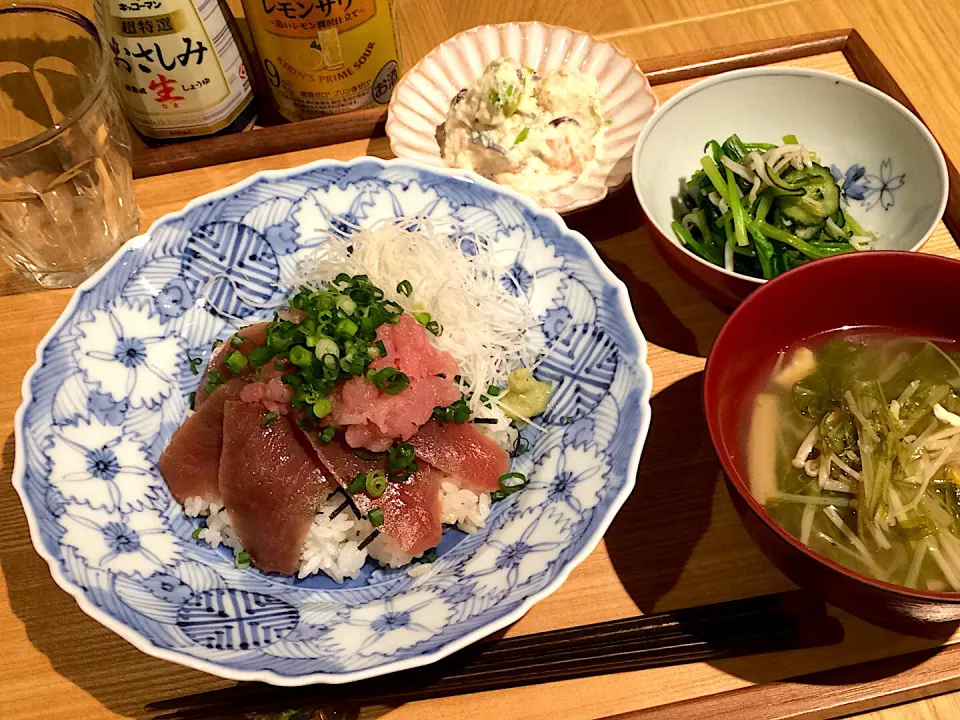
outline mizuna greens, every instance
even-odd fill
[[[875,335],[836,336],[813,350],[803,346],[775,368],[767,387],[757,396],[748,441],[749,474],[752,491],[779,524],[812,549],[848,567],[881,580],[918,589],[960,591],[960,352],[923,339]]]
[[[785,136],[781,145],[762,143],[743,143],[735,133],[722,143],[712,140],[706,144],[700,168],[691,177],[682,196],[684,214],[671,225],[679,241],[690,250],[711,263],[742,274],[767,279],[812,260],[871,247],[875,238],[841,207],[840,189],[830,171],[792,135]]]

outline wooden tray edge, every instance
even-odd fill
[[[132,161],[134,179],[241,161],[328,145],[381,136],[385,133],[386,107],[366,109],[344,114],[261,128],[244,132],[142,150],[134,153]]]
[[[835,718],[878,709],[926,698],[960,689],[960,646],[954,646],[919,651],[783,680],[611,716],[604,720],[663,720],[692,717],[701,720],[717,720],[735,717],[741,720],[802,720]]]

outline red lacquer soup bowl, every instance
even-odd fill
[[[877,251],[844,255],[804,265],[764,284],[742,303],[724,325],[710,353],[705,372],[704,400],[710,435],[726,474],[729,493],[747,531],[767,556],[795,583],[816,593],[837,606],[873,622],[908,630],[929,624],[960,621],[960,593],[920,591],[875,580],[848,569],[816,553],[777,525],[750,492],[744,438],[754,394],[765,378],[778,352],[812,336],[846,327],[877,327],[916,336],[960,339],[960,261],[919,253]]]

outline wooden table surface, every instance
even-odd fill
[[[653,421],[635,492],[599,547],[556,593],[539,604],[509,631],[520,634],[789,589],[790,582],[768,563],[743,532],[727,497],[701,415],[700,384],[705,355],[726,316],[673,276],[651,246],[630,190],[613,195],[599,207],[571,216],[568,223],[591,239],[606,262],[628,285],[638,318],[650,345],[649,361],[654,373]],[[744,42],[849,27],[856,28],[899,82],[950,156],[960,160],[960,86],[954,79],[960,68],[960,4],[941,0],[607,0],[600,3],[559,0],[397,0],[406,67],[438,43],[461,30],[480,23],[535,19],[575,27],[611,41],[638,60]],[[23,375],[34,360],[34,348],[68,302],[69,291],[38,291],[10,273],[0,273],[0,324],[4,329],[5,362],[0,370],[0,437],[4,437],[0,486],[0,676],[0,718],[148,718],[147,703],[230,686],[234,683],[146,656],[85,615],[53,582],[45,564],[32,548],[23,511],[10,482],[14,453],[12,422]],[[666,668],[365,710],[363,716],[399,720],[457,718],[590,718],[621,714],[633,718],[635,711],[934,646],[937,642],[893,634],[838,613],[846,628],[846,641],[836,647]],[[389,157],[387,140],[380,138],[138,180],[135,186],[145,226],[194,197],[237,181],[257,170],[288,167],[320,158],[348,159],[363,154]],[[951,694],[862,716],[877,720],[960,717],[960,702]],[[955,241],[941,228],[924,250],[960,257]],[[837,53],[810,58],[803,64],[850,74],[844,58]],[[668,534],[656,520],[666,512],[674,519]],[[657,87],[662,100],[684,84]],[[71,0],[76,8],[90,13],[89,0]]]

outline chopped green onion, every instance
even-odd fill
[[[366,490],[369,495],[374,498],[382,497],[387,487],[388,483],[385,473],[381,470],[370,470],[366,476]]]
[[[419,469],[413,446],[408,443],[403,444],[396,444],[390,447],[387,452],[387,470],[388,480],[392,482],[404,482],[415,472]]]
[[[188,394],[188,401],[190,409],[195,409],[196,391],[194,391]]]
[[[211,349],[214,350],[218,348],[219,346],[223,344],[223,340],[221,339],[217,339],[213,341]]]
[[[501,388],[495,385],[490,385],[487,390],[487,395],[495,397],[499,395],[502,391]]]
[[[203,528],[202,528],[197,527],[192,533],[192,538],[195,539],[200,539],[200,537],[203,531]]]
[[[333,438],[335,434],[336,430],[334,426],[330,426],[325,428],[318,433],[318,441],[323,444],[329,443]]]
[[[516,137],[514,141],[514,145],[518,144],[524,141],[527,137],[529,131],[527,127],[523,127]]]
[[[187,358],[192,374],[197,375],[199,374],[199,368],[203,361],[201,357],[192,358],[188,353]]]
[[[412,315],[421,325],[425,325],[431,321],[431,317],[430,313],[424,312],[413,312]]]
[[[416,560],[418,562],[428,564],[432,564],[437,560],[438,556],[436,547],[425,550]]]
[[[245,339],[239,335],[235,335],[230,339],[230,343],[231,347],[235,348],[239,348],[243,343]]]
[[[431,320],[425,324],[425,328],[430,332],[436,336],[440,336],[442,333],[442,327],[436,320]]]
[[[224,361],[225,366],[235,375],[238,375],[246,369],[248,365],[248,358],[238,351],[234,351],[228,355]]]
[[[391,367],[387,367],[368,376],[368,380],[372,382],[378,389],[388,394],[393,395],[398,394],[408,387],[410,382],[407,375]]]
[[[248,569],[251,565],[251,560],[250,555],[248,551],[241,551],[235,555],[235,567],[239,569]]]
[[[295,345],[290,350],[289,360],[296,366],[303,368],[309,367],[312,363],[315,355],[301,345]]]
[[[268,411],[261,419],[261,423],[260,423],[262,427],[269,427],[277,421],[279,417],[278,413],[274,411]]]
[[[346,488],[347,492],[352,495],[365,490],[366,486],[366,473],[360,473],[353,478]]]
[[[332,408],[330,400],[324,396],[315,401],[312,407],[314,412],[318,418],[323,418],[331,412]]]
[[[367,519],[373,527],[378,527],[382,525],[384,521],[384,516],[382,510],[378,508],[374,508],[369,511],[367,515]]]
[[[225,382],[225,378],[218,370],[210,369],[207,374],[207,380],[204,386],[204,391],[209,394],[213,392],[220,385]]]
[[[340,349],[337,343],[333,340],[327,337],[323,337],[316,341],[314,352],[317,358],[321,359],[326,355],[331,355],[336,358],[339,357]]]
[[[397,285],[396,289],[397,293],[401,294],[407,297],[411,296],[413,289],[412,284],[407,280],[403,280]]]
[[[490,493],[490,497],[491,501],[495,501],[500,500],[524,488],[530,482],[524,474],[516,472],[511,472],[503,475],[498,479],[498,483],[499,489]]]
[[[259,368],[266,364],[275,354],[268,346],[262,346],[256,348],[249,353],[248,359],[253,366]]]
[[[357,307],[357,303],[349,296],[342,295],[337,298],[337,306],[348,315],[353,315]]]
[[[357,324],[348,318],[345,318],[338,323],[335,332],[338,337],[351,337],[356,335],[358,328]]]

